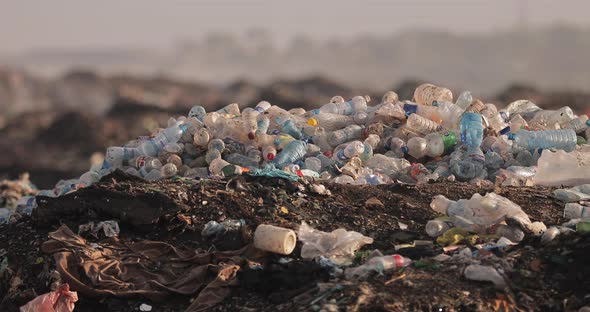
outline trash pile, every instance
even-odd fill
[[[216,112],[208,112],[201,106],[192,107],[188,115],[169,119],[167,128],[129,142],[123,146],[109,147],[104,160],[76,179],[60,181],[54,189],[38,191],[31,185],[19,200],[6,209],[6,223],[12,215],[31,214],[61,197],[81,206],[89,214],[103,217],[100,222],[80,223],[77,235],[59,218],[61,225],[41,247],[42,251],[53,256],[63,284],[52,291],[36,299],[23,308],[39,305],[45,300],[62,301],[60,311],[71,311],[78,298],[68,287],[88,297],[112,296],[122,298],[139,295],[155,302],[177,294],[195,297],[185,311],[204,311],[219,304],[230,295],[230,287],[268,276],[279,279],[273,270],[284,265],[296,270],[299,263],[314,263],[308,270],[325,281],[357,281],[387,274],[424,269],[435,270],[447,264],[448,271],[457,271],[468,280],[490,282],[499,289],[511,288],[512,282],[506,277],[517,272],[515,262],[521,250],[510,250],[524,241],[537,241],[547,245],[575,232],[581,234],[590,232],[590,183],[590,151],[586,143],[590,133],[590,122],[586,115],[576,116],[568,106],[554,111],[543,110],[530,101],[519,100],[500,110],[493,104],[485,104],[465,91],[455,101],[450,90],[429,83],[416,88],[413,100],[400,101],[395,92],[388,91],[377,105],[370,106],[370,97],[357,96],[347,101],[338,96],[315,110],[292,109],[288,111],[264,101],[242,111],[235,102]],[[575,188],[554,190],[554,197],[565,204],[564,217],[573,220],[561,225],[549,224],[549,228],[518,204],[494,191],[482,196],[476,192],[470,199],[451,200],[442,195],[429,195],[430,209],[421,229],[426,231],[424,236],[405,233],[412,218],[396,222],[398,230],[408,236],[399,242],[389,242],[384,249],[363,250],[376,241],[373,237],[339,226],[330,232],[322,231],[304,221],[306,214],[301,212],[297,227],[251,222],[253,214],[267,214],[266,210],[240,208],[240,214],[227,217],[221,210],[197,231],[203,240],[216,247],[229,242],[232,247],[224,250],[182,248],[164,241],[119,239],[125,222],[135,225],[155,224],[174,203],[163,190],[149,185],[149,201],[155,201],[153,212],[139,211],[145,222],[132,223],[130,213],[149,205],[145,199],[133,201],[130,210],[109,209],[92,210],[93,188],[110,178],[115,186],[112,205],[109,197],[100,200],[100,207],[126,203],[118,194],[140,188],[115,181],[117,172],[149,184],[176,181],[189,185],[185,192],[177,192],[178,201],[188,201],[199,184],[203,193],[203,183],[222,183],[224,190],[217,189],[214,194],[262,194],[252,198],[258,206],[276,206],[277,214],[287,216],[306,201],[306,193],[331,198],[335,186],[397,184],[403,187],[422,187],[439,182],[461,181],[487,188],[569,185]],[[240,181],[247,177],[251,179],[276,178],[294,184],[289,208],[277,204],[279,194],[265,195],[264,186],[243,186]],[[172,208],[173,219],[194,230],[197,219]],[[373,197],[366,200],[364,209],[375,211],[391,209],[391,205]],[[210,203],[201,196],[197,206],[184,209],[207,209]],[[388,285],[404,277],[403,273],[383,285]],[[267,289],[259,282],[252,285],[253,289]],[[337,284],[329,292],[342,290],[343,285]],[[149,311],[151,305],[141,304],[142,310]],[[258,192],[250,192],[252,187],[260,187]],[[322,300],[311,300],[310,307]]]
[[[577,183],[587,180],[589,150],[578,146],[586,143],[590,122],[586,115],[576,116],[569,107],[553,110],[543,110],[529,100],[518,100],[500,110],[492,103],[483,103],[466,90],[454,101],[450,90],[430,84],[422,84],[415,91],[413,100],[400,101],[395,91],[388,91],[377,105],[370,106],[370,97],[356,96],[346,102],[340,95],[315,110],[292,109],[288,111],[263,100],[253,108],[240,109],[236,102],[214,112],[207,112],[202,106],[193,106],[188,115],[169,119],[167,128],[129,142],[121,147],[108,147],[104,162],[93,167],[79,178],[60,182],[54,190],[43,192],[43,196],[58,196],[92,184],[115,169],[152,181],[177,176],[193,178],[218,178],[242,174],[286,178],[311,177],[318,181],[329,181],[342,184],[369,185],[396,183],[426,183],[430,181],[456,180],[473,182],[485,180],[506,185],[539,185]]]

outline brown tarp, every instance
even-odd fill
[[[42,251],[54,255],[57,268],[64,282],[69,283],[72,289],[77,291],[83,295],[91,297],[108,296],[127,297],[140,295],[155,301],[161,301],[173,293],[185,295],[198,295],[187,311],[192,312],[205,310],[221,302],[230,292],[230,286],[237,285],[236,273],[245,261],[241,256],[247,251],[248,247],[236,251],[212,253],[177,248],[165,242],[153,241],[125,242],[112,237],[97,244],[89,244],[86,240],[72,232],[67,226],[63,225],[56,231],[49,234],[49,240],[42,245]]]

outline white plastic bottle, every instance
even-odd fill
[[[427,140],[421,137],[415,137],[410,139],[409,139],[407,143],[408,153],[410,155],[416,159],[421,159],[425,157],[427,153]]]

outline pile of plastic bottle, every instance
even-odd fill
[[[309,111],[299,108],[287,110],[262,100],[253,108],[240,109],[236,102],[216,111],[208,112],[201,106],[194,106],[187,115],[168,120],[168,127],[148,136],[133,140],[121,147],[108,147],[104,163],[95,165],[78,179],[60,181],[53,190],[42,191],[40,195],[58,196],[99,181],[101,177],[117,169],[148,180],[158,180],[179,176],[191,178],[214,178],[247,173],[276,176],[279,172],[301,177],[306,176],[321,181],[349,184],[421,183],[446,180],[471,181],[488,180],[494,182],[498,179],[512,185],[525,185],[526,181],[537,173],[537,163],[544,150],[574,151],[590,134],[588,116],[576,116],[568,106],[557,110],[543,110],[529,100],[518,100],[500,110],[492,103],[485,104],[467,91],[460,94],[455,101],[449,89],[425,83],[416,89],[412,100],[399,101],[397,93],[388,91],[377,105],[369,105],[370,99],[366,96],[356,96],[347,101],[340,96],[333,97],[330,102]]]

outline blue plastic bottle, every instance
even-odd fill
[[[275,158],[273,162],[277,168],[283,168],[288,165],[294,163],[302,158],[306,155],[307,151],[307,143],[299,140],[295,140],[288,143],[283,149]]]
[[[473,153],[478,154],[481,150],[480,146],[481,146],[483,139],[483,127],[482,118],[480,114],[476,113],[464,113],[460,123],[461,139],[462,143],[468,147],[468,155]]]

